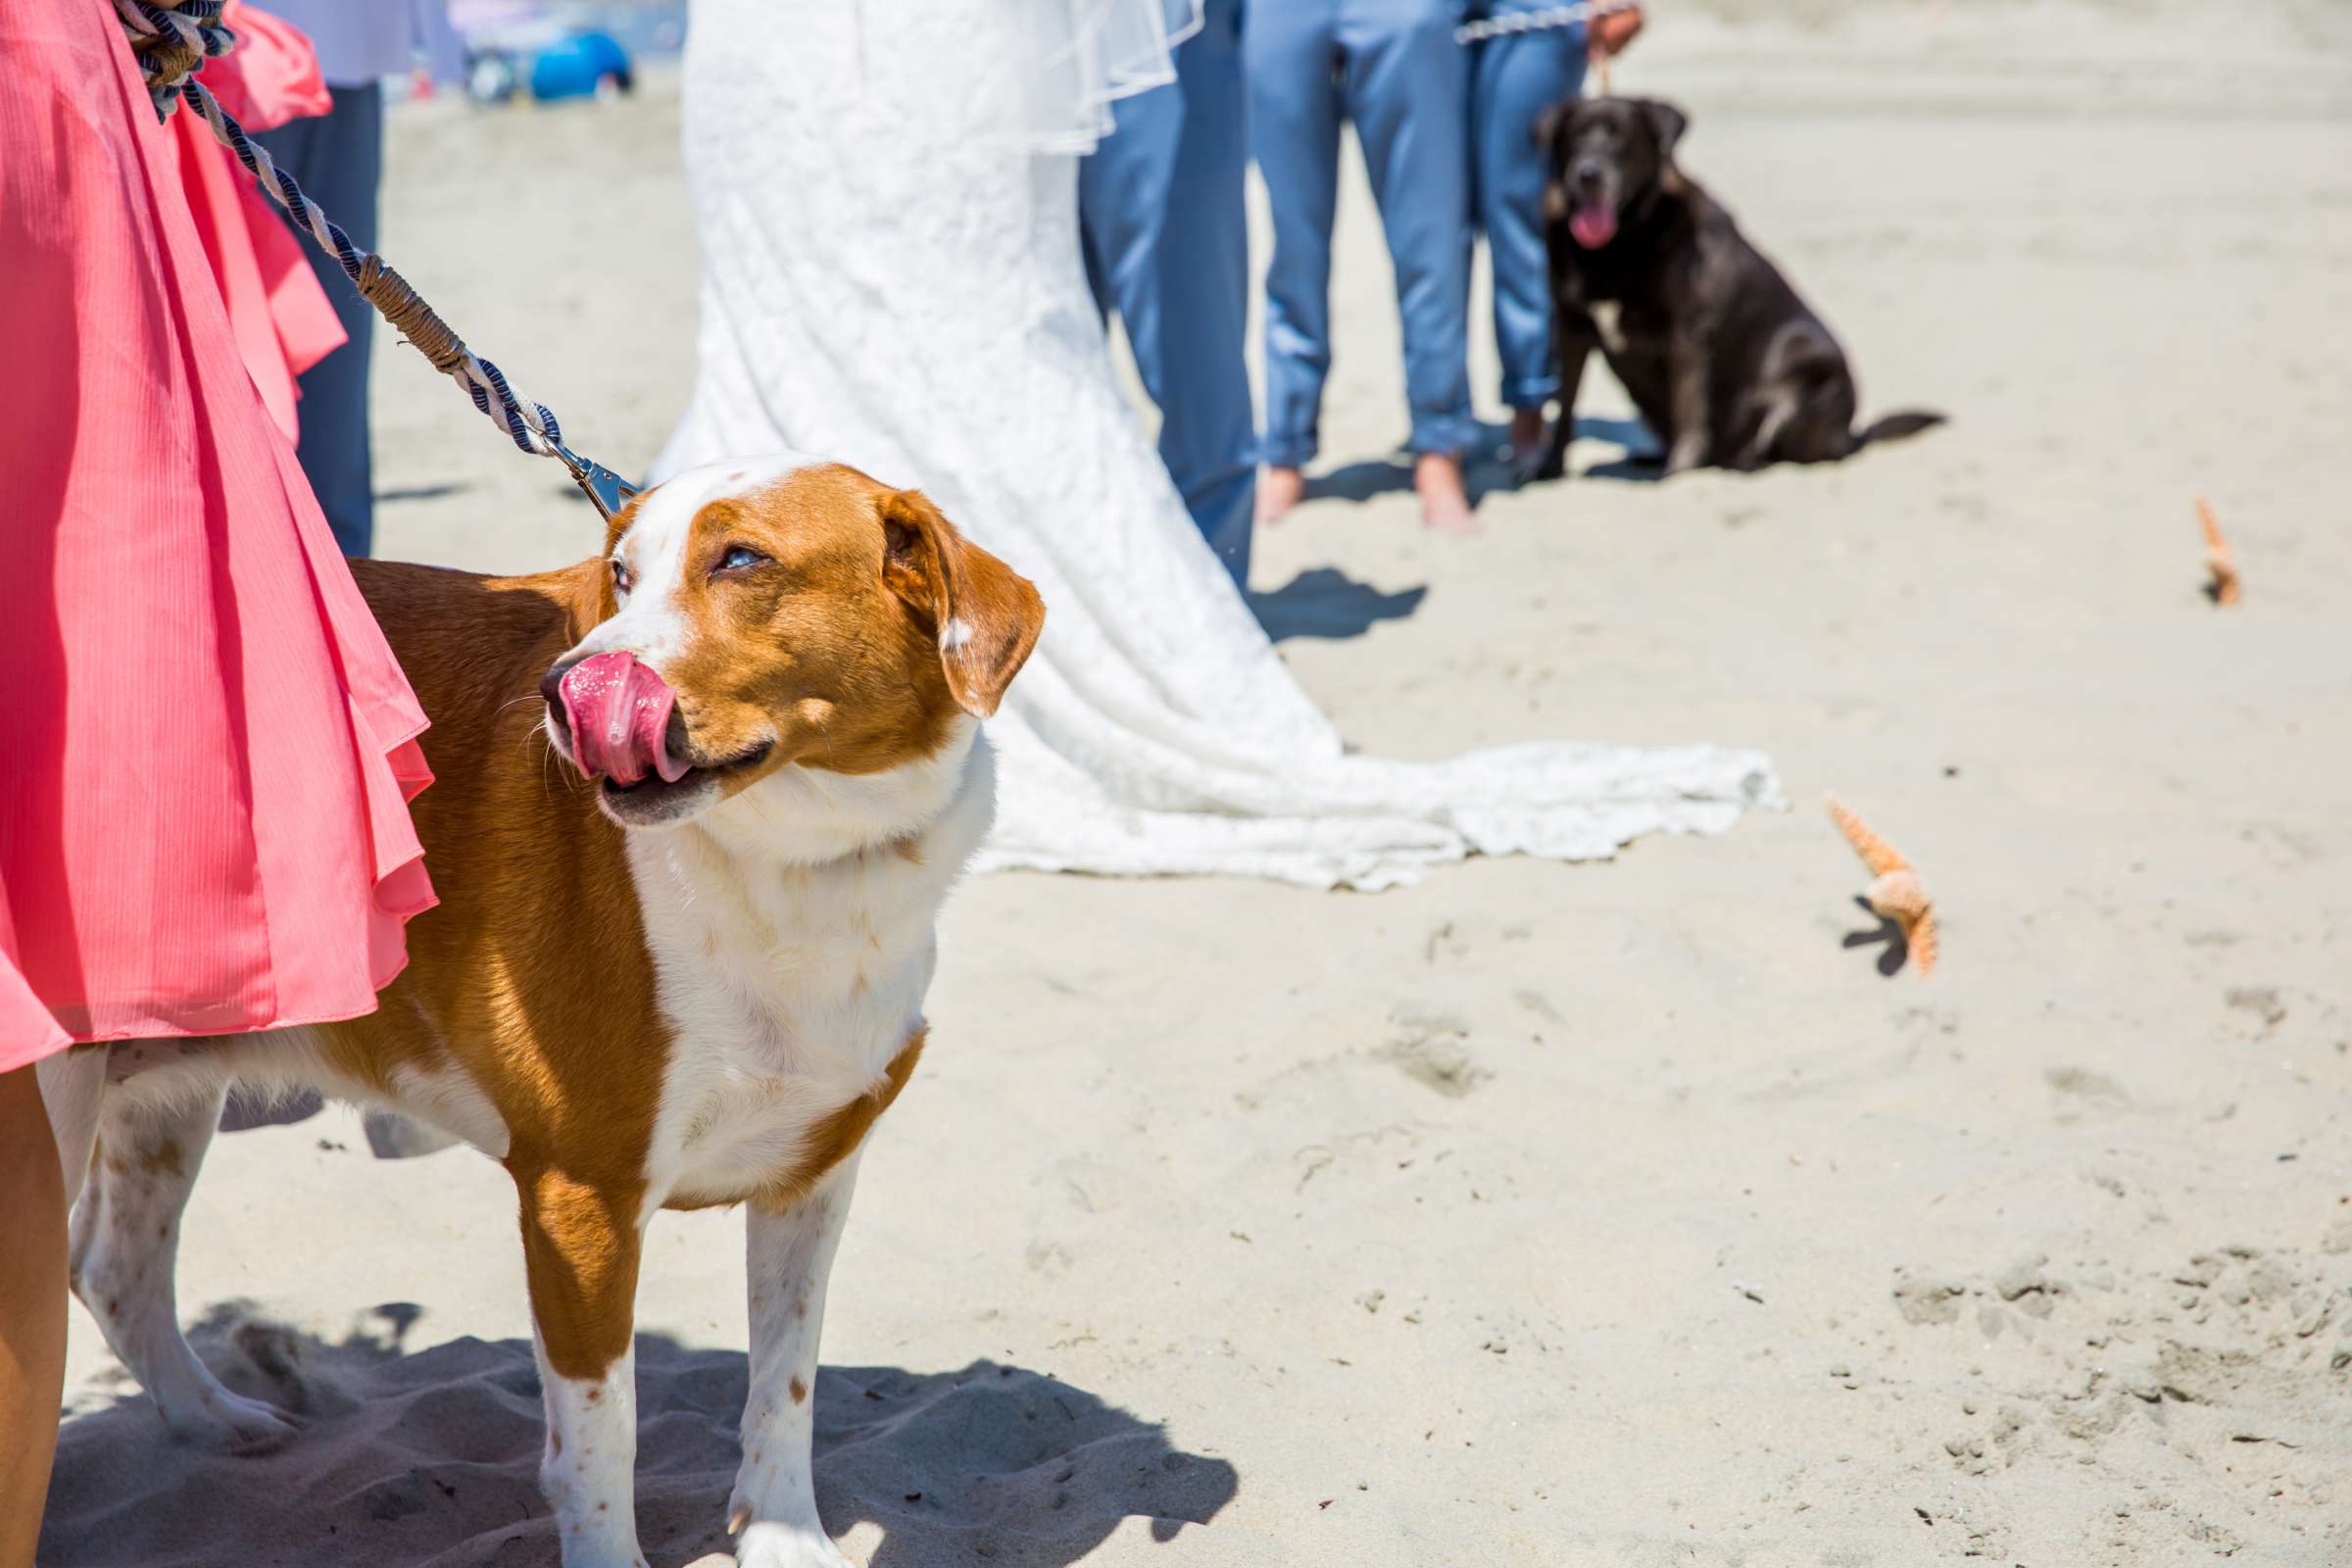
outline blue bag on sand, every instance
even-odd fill
[[[530,70],[530,91],[540,101],[597,95],[603,83],[610,81],[619,90],[628,91],[634,84],[628,56],[615,39],[603,32],[586,32],[554,44],[538,54]]]

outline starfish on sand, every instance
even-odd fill
[[[1934,906],[1914,868],[1902,856],[1833,796],[1824,797],[1832,819],[1875,878],[1863,895],[1866,904],[1883,918],[1893,921],[1902,931],[1905,947],[1923,977],[1933,972],[1937,958],[1937,931]]]
[[[2206,563],[2209,575],[2208,594],[2216,604],[2225,606],[2237,604],[2241,596],[2240,582],[2230,546],[2221,530],[2212,509],[2204,498],[2197,497],[2195,504],[2207,548]]]

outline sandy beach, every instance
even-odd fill
[[[1311,503],[1257,544],[1259,611],[1301,679],[1362,751],[1418,758],[1532,738],[1755,746],[1771,753],[1792,805],[1713,839],[1644,840],[1600,865],[1479,859],[1375,897],[1224,880],[978,879],[949,904],[922,1069],[876,1134],[834,1280],[817,1398],[817,1491],[829,1527],[875,1568],[1250,1565],[2057,1565],[2352,1562],[2352,19],[2341,6],[1740,4],[1662,6],[1615,84],[1690,108],[1683,158],[1841,334],[1871,415],[1924,404],[1954,422],[1835,467],[1656,480],[1628,462],[1629,405],[1595,367],[1569,481],[1514,491],[1484,462],[1478,537],[1426,536],[1393,448],[1404,423],[1389,269],[1361,176],[1343,195],[1336,368]],[[201,1351],[230,1384],[303,1412],[303,1441],[260,1458],[176,1448],[77,1308],[47,1568],[499,1568],[555,1561],[511,1184],[477,1154],[374,1159],[355,1112],[333,1109],[220,1138],[186,1219],[178,1290]],[[395,112],[383,250],[597,459],[641,471],[690,385],[696,275],[671,74],[616,106],[486,113],[440,101]],[[740,1215],[707,1211],[654,1226],[640,1298],[641,1527],[655,1568],[720,1551],[746,1342]],[[413,353],[386,343],[376,368],[380,554],[487,569],[539,569],[597,549],[596,521],[554,466],[522,459]],[[1859,866],[1820,809],[1831,790],[1917,862],[1944,919],[1940,969],[1889,974]],[[2225,611],[2203,597],[2198,494],[2234,540],[2246,600]],[[1482,292],[1473,384],[1499,418]]]

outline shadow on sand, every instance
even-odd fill
[[[215,1307],[190,1338],[231,1389],[296,1412],[305,1430],[274,1453],[235,1456],[190,1449],[168,1439],[147,1397],[125,1381],[121,1398],[66,1420],[38,1558],[45,1568],[250,1568],[254,1564],[331,1562],[346,1568],[518,1568],[557,1560],[556,1529],[534,1479],[543,1440],[538,1379],[528,1342],[462,1339],[412,1353],[403,1347],[420,1312],[409,1302],[376,1307],[371,1330],[333,1345],[263,1320],[232,1303]],[[1231,1464],[1172,1448],[1160,1427],[1035,1371],[980,1360],[955,1372],[824,1367],[815,1387],[815,1465],[820,1514],[836,1536],[869,1520],[885,1532],[872,1568],[921,1568],[972,1562],[1060,1568],[1088,1554],[1129,1516],[1148,1517],[1155,1541],[1211,1520],[1237,1493]],[[746,1356],[647,1335],[637,1338],[640,1446],[636,1490],[641,1539],[652,1561],[675,1565],[726,1547],[722,1522],[739,1453],[736,1430],[747,1382]]]
[[[1576,437],[1614,443],[1624,449],[1620,457],[1583,469],[1579,476],[1648,481],[1663,475],[1663,453],[1643,422],[1637,418],[1579,416]],[[1412,489],[1412,458],[1399,452],[1383,458],[1346,464],[1306,479],[1304,500],[1339,500],[1361,504],[1383,495]],[[1489,493],[1513,493],[1536,482],[1504,457],[1506,425],[1481,422],[1480,434],[1465,458],[1465,483],[1474,509]]]
[[[1390,593],[1350,577],[1333,566],[1305,568],[1280,589],[1250,595],[1250,607],[1271,641],[1301,637],[1337,640],[1360,636],[1375,622],[1409,617],[1427,595],[1427,586],[1416,586]]]
[[[1577,419],[1577,438],[1614,443],[1622,449],[1618,457],[1591,465],[1582,470],[1572,470],[1575,477],[1649,483],[1664,477],[1665,450],[1642,419],[1587,416]]]

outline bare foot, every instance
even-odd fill
[[[1513,467],[1523,469],[1533,466],[1547,450],[1547,427],[1544,411],[1541,407],[1514,410],[1506,435],[1506,458]]]
[[[1302,470],[1294,466],[1269,466],[1263,472],[1256,491],[1255,521],[1261,525],[1270,525],[1279,521],[1298,506],[1303,498],[1305,483]]]
[[[1477,532],[1464,483],[1461,462],[1456,454],[1423,453],[1415,459],[1414,487],[1422,501],[1424,525],[1438,532],[1459,535]]]

